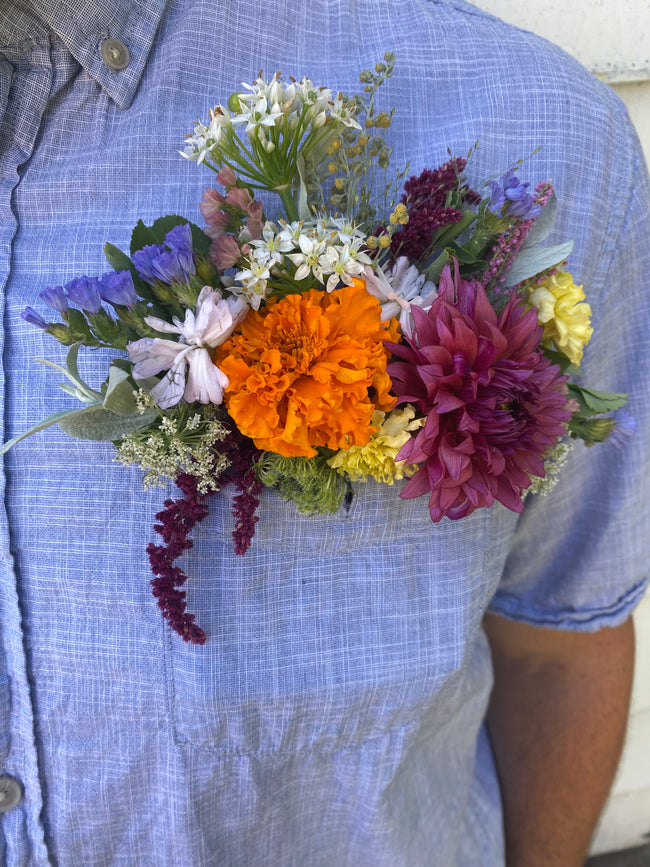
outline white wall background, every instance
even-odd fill
[[[647,160],[650,165],[650,0],[518,0],[472,0],[475,5],[507,21],[553,41],[570,53],[592,72],[612,86],[625,103],[640,136]],[[593,853],[606,852],[647,843],[650,838],[650,593],[635,613],[637,637],[637,664],[631,714],[625,749],[613,791],[601,821],[593,846]]]

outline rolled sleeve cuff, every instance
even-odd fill
[[[506,592],[498,592],[488,607],[488,612],[513,620],[541,627],[579,632],[594,632],[605,627],[615,627],[626,621],[643,597],[650,579],[644,579],[611,604],[589,609],[573,609],[565,608],[554,611],[535,607]]]

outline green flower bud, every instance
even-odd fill
[[[597,443],[606,441],[614,430],[615,422],[611,417],[593,417],[585,419],[574,416],[570,421],[568,427],[571,437],[583,439],[587,446],[591,446]]]

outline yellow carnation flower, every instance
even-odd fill
[[[420,428],[426,419],[414,419],[415,411],[412,406],[408,405],[388,414],[378,410],[373,413],[372,424],[377,430],[365,445],[340,450],[327,463],[342,474],[346,473],[352,482],[366,481],[368,476],[372,476],[376,481],[392,485],[394,481],[413,475],[417,467],[395,459],[402,446],[410,439],[411,431]]]
[[[593,332],[590,323],[591,310],[589,304],[584,302],[585,296],[581,286],[576,286],[569,272],[560,271],[549,276],[533,290],[529,297],[530,302],[538,309],[538,322],[544,326],[543,345],[549,346],[553,345],[567,356],[573,364],[578,365],[582,359],[583,351]]]

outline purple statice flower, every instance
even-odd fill
[[[100,281],[96,278],[82,276],[71,281],[65,284],[65,290],[68,300],[90,314],[96,314],[101,308]]]
[[[184,275],[185,281],[189,280],[190,276],[195,273],[195,266],[192,239],[190,223],[178,225],[168,232],[165,238],[165,244],[171,252],[175,254],[177,258],[179,266]]]
[[[151,268],[155,278],[170,285],[174,283],[187,280],[187,276],[183,270],[177,254],[171,251],[164,250],[159,255],[152,260]]]
[[[68,300],[63,286],[57,286],[55,287],[47,287],[39,293],[39,297],[43,302],[63,316],[68,312]]]
[[[21,317],[30,324],[45,330],[49,328],[48,324],[31,306],[26,306],[21,313]]]
[[[176,282],[187,282],[195,271],[195,266],[191,235],[191,228],[189,224],[183,224],[173,228],[165,237],[165,245],[154,245],[146,246],[136,252],[131,256],[131,260],[142,278],[150,284],[158,280],[171,285]]]
[[[132,277],[131,272],[127,270],[116,272],[110,272],[102,276],[100,286],[100,292],[102,300],[114,305],[126,307],[130,309],[134,307],[138,299],[135,290]]]
[[[501,214],[507,204],[507,215],[524,220],[535,219],[541,212],[541,206],[535,202],[532,194],[528,193],[529,183],[522,183],[515,174],[513,170],[508,170],[497,182],[491,181],[490,185],[492,193],[488,206],[489,210],[496,214]]]
[[[614,424],[611,432],[609,438],[614,445],[620,449],[624,448],[630,441],[636,432],[637,424],[635,417],[624,409],[619,409],[613,415],[612,420]]]
[[[152,269],[152,262],[166,249],[161,245],[147,245],[132,254],[131,260],[137,270],[140,277],[148,283],[153,283],[157,279]]]

